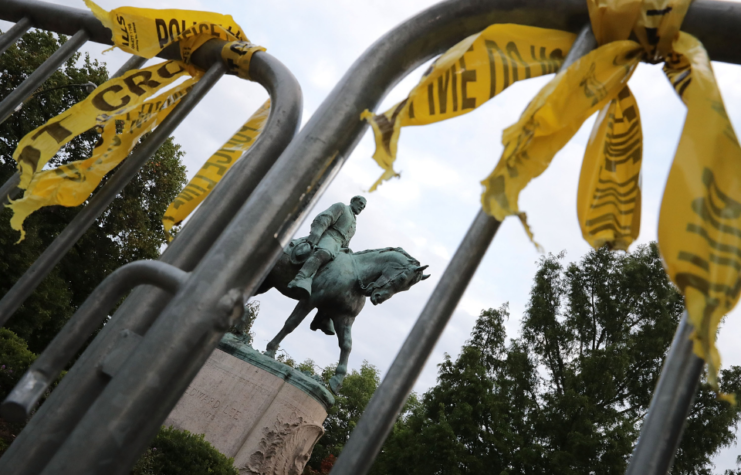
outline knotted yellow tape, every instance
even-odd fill
[[[535,97],[517,123],[503,131],[504,153],[491,175],[483,183],[482,205],[486,212],[500,220],[509,215],[519,215],[532,241],[532,234],[517,204],[520,192],[528,182],[545,170],[552,159],[591,114],[600,111],[586,149],[579,183],[577,209],[583,237],[595,248],[606,245],[613,249],[626,249],[637,238],[640,226],[642,135],[638,104],[626,84],[639,60],[652,62],[665,61],[664,72],[689,111],[663,196],[659,226],[659,245],[669,278],[682,290],[693,327],[694,352],[708,362],[708,380],[717,392],[720,358],[714,340],[720,319],[737,304],[741,290],[741,150],[725,110],[707,54],[698,39],[679,31],[690,0],[587,0],[593,31],[600,47],[557,74]],[[428,89],[431,105],[436,85],[462,83],[467,68],[449,69],[439,66],[444,57],[450,63],[463,58],[480,37],[500,31],[496,44],[514,44],[521,53],[521,36],[506,37],[513,32],[510,25],[496,25],[461,42],[442,55],[406,100],[379,116],[364,111],[362,118],[370,121],[376,137],[375,160],[386,170],[381,180],[392,177],[400,126],[435,122],[412,122]],[[515,80],[524,78],[518,54],[511,58],[501,54],[502,66],[517,65]],[[542,42],[540,48],[558,48],[565,54],[562,44]],[[478,78],[485,77],[494,92],[494,75],[484,76],[477,71]],[[539,29],[540,39],[558,33]],[[627,40],[632,30],[641,44]],[[467,111],[435,117],[439,121]],[[733,402],[733,396],[720,396]],[[523,37],[532,32],[522,29]]]
[[[255,51],[265,49],[247,42],[241,29],[230,16],[213,13],[175,10],[157,10],[126,7],[107,12],[91,1],[86,0],[87,5],[104,25],[111,30],[113,43],[124,51],[150,58],[172,43],[179,42],[182,61],[170,61],[139,70],[130,71],[101,85],[87,98],[25,136],[19,143],[14,155],[21,176],[19,187],[26,190],[24,197],[9,204],[14,213],[11,226],[25,236],[22,225],[28,215],[41,207],[53,205],[78,206],[84,202],[105,174],[125,159],[141,137],[159,124],[202,76],[202,72],[190,64],[191,54],[209,40],[217,38],[229,42],[222,48],[222,57],[232,71],[245,78],[249,77],[249,61]],[[95,126],[103,135],[91,158],[67,164],[54,170],[41,171],[64,144]],[[151,97],[181,78],[192,77],[175,88],[156,97]],[[124,129],[117,129],[114,121],[119,121]]]
[[[172,240],[170,233],[172,227],[179,224],[199,205],[233,165],[255,142],[264,127],[270,112],[270,100],[268,99],[228,141],[216,152],[212,155],[170,205],[164,215],[163,224],[168,240]]]
[[[675,90],[687,107],[685,123],[662,200],[659,223],[659,247],[668,273],[672,280],[683,292],[689,317],[694,327],[693,337],[695,353],[707,361],[709,382],[718,390],[717,376],[720,365],[720,356],[715,344],[717,330],[722,317],[733,309],[738,302],[741,289],[741,148],[727,114],[706,52],[699,41],[690,35],[681,32],[673,44],[673,50],[667,57],[664,70]]]

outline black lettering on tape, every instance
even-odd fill
[[[162,49],[168,42],[167,25],[163,19],[156,18],[155,21],[156,30],[158,38],[159,46]]]
[[[431,115],[435,115],[434,91],[434,87],[432,83],[428,85],[428,100],[429,114]]]
[[[447,91],[449,86],[450,80],[450,70],[445,70],[445,79],[443,83],[443,75],[439,76],[437,81],[438,89],[438,99],[440,114],[445,114],[447,111]]]
[[[73,133],[61,125],[61,121],[65,119],[63,118],[56,122],[49,123],[40,128],[32,137],[32,140],[36,140],[38,137],[44,133],[48,133],[57,143],[61,143],[64,139]]]
[[[518,80],[518,73],[517,62],[519,62],[523,67],[525,71],[525,79],[531,78],[531,71],[529,66],[522,58],[517,46],[514,42],[509,42],[506,47],[507,52],[509,57],[512,62],[513,70],[513,82]]]
[[[509,63],[503,52],[495,42],[491,40],[485,40],[485,44],[489,58],[491,82],[490,89],[490,98],[494,97],[499,92],[505,89],[510,85],[509,67]],[[498,92],[496,85],[495,52],[499,57],[502,64],[503,78],[503,86]]]
[[[168,66],[176,63],[173,61],[166,61],[157,71],[157,75],[162,78],[167,79],[171,78],[176,75],[184,71],[185,69],[177,63],[178,70],[173,72],[169,71]]]
[[[124,89],[119,85],[113,85],[101,91],[93,97],[92,104],[99,110],[111,112],[127,105],[131,99],[128,95],[122,96],[120,104],[116,105],[111,104],[105,99],[105,94],[109,92],[116,93]]]
[[[178,23],[177,19],[171,19],[168,25],[169,39],[171,41],[173,41],[175,37],[179,36],[181,32],[180,30],[180,26]]]
[[[467,70],[464,57],[461,57],[459,62],[461,69],[461,109],[463,110],[476,108],[476,98],[468,98],[467,86],[469,82],[476,82],[476,70]]]
[[[141,70],[130,76],[124,78],[123,81],[131,92],[140,96],[148,92],[140,86],[144,85],[153,88],[160,86],[160,82],[151,79],[152,75],[151,71]],[[139,77],[143,79],[139,82],[135,81]]]

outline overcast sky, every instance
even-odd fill
[[[357,250],[399,245],[427,266],[432,277],[377,307],[368,303],[355,322],[350,367],[357,369],[365,359],[385,373],[480,207],[480,181],[490,173],[502,152],[501,131],[516,120],[530,100],[551,76],[520,82],[466,116],[427,126],[402,129],[396,166],[402,177],[385,183],[375,193],[366,192],[382,172],[371,158],[374,148],[371,131],[367,132],[311,216],[338,201],[348,203],[352,196],[363,193],[368,199],[367,209],[358,218],[357,232],[350,247]],[[107,10],[122,6],[192,9],[231,14],[252,42],[262,45],[293,72],[304,90],[304,124],[353,62],[380,36],[435,2],[427,0],[367,0],[363,2],[276,0],[261,2],[186,0],[100,0],[99,5]],[[528,240],[518,220],[509,219],[504,222],[414,388],[420,394],[436,383],[437,366],[446,354],[457,355],[481,310],[510,303],[511,318],[507,323],[508,336],[516,338],[540,255]],[[656,239],[660,200],[686,112],[658,65],[640,64],[629,84],[640,105],[644,135],[643,200],[640,245]],[[576,214],[576,192],[582,157],[593,122],[593,117],[555,158],[549,169],[527,187],[520,197],[520,208],[526,211],[537,241],[550,253],[566,252],[566,262],[580,259],[590,248],[581,237]],[[224,78],[175,132],[176,141],[184,147],[189,179],[201,165],[268,97],[260,86],[232,77]],[[309,330],[310,316],[294,333],[285,339],[283,349],[296,360],[312,359],[321,367],[338,361],[337,339]],[[262,350],[291,312],[295,302],[273,291],[259,297],[262,308],[254,327],[256,348]],[[712,64],[729,114],[736,127],[741,123],[741,67],[722,63]],[[741,364],[741,346],[735,343],[741,327],[741,311],[737,309],[730,315],[718,341],[724,366]],[[107,64],[113,72],[128,58],[119,51],[101,54],[106,47],[90,43],[82,49]],[[404,98],[420,77],[424,66],[408,76],[387,97],[379,111]],[[716,457],[716,471],[734,467],[739,448],[734,446]],[[86,8],[81,0],[56,0],[73,8]],[[308,221],[297,234],[308,234]],[[9,24],[0,22],[0,28],[7,30]]]

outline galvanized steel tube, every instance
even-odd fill
[[[675,334],[671,347],[667,356],[647,414],[644,420],[638,441],[626,471],[626,475],[666,475],[669,471],[693,402],[704,367],[704,361],[693,353],[693,343],[690,338],[693,328],[685,311]]]
[[[0,35],[0,54],[2,54],[22,36],[27,30],[33,26],[31,21],[27,17],[23,17],[12,27],[2,35]]]
[[[85,30],[80,30],[54,53],[21,84],[0,102],[0,124],[14,112],[16,107],[20,104],[29,96],[84,44],[88,40],[89,36]]]
[[[32,364],[19,382],[0,406],[0,414],[7,420],[13,422],[24,422],[38,401],[67,364],[90,336],[104,324],[108,312],[125,293],[137,286],[147,284],[156,286],[170,293],[175,293],[188,274],[170,265],[158,261],[142,260],[130,263],[117,269],[105,278],[79,308],[47,347]]]

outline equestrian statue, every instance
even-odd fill
[[[350,205],[336,203],[317,216],[312,223],[309,236],[293,240],[285,249],[280,259],[256,293],[263,293],[274,287],[284,295],[299,302],[276,337],[268,343],[265,354],[273,359],[282,340],[297,327],[314,308],[318,310],[310,326],[312,330],[320,330],[329,335],[337,335],[340,351],[340,359],[334,375],[330,380],[330,389],[337,395],[347,372],[348,359],[352,347],[351,328],[356,316],[360,313],[368,296],[374,305],[382,304],[396,293],[405,291],[418,282],[430,277],[422,272],[429,266],[424,266],[401,248],[390,247],[353,253],[348,246],[356,230],[356,216],[362,212],[366,204],[365,197],[357,196],[351,199]]]

